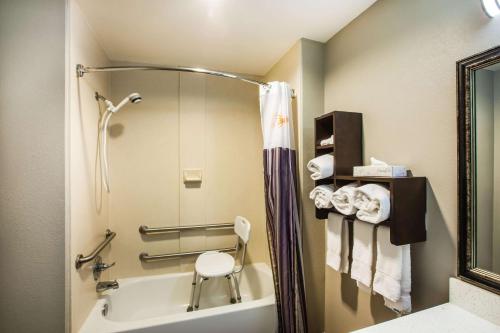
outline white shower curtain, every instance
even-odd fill
[[[301,235],[296,188],[297,183],[296,164],[296,156],[293,133],[291,95],[291,90],[288,84],[284,82],[272,82],[267,86],[260,86],[260,105],[261,119],[264,143],[264,168],[266,203],[266,220],[268,240],[270,249],[274,280],[279,323],[279,332],[307,332],[307,327],[304,278],[302,256]]]

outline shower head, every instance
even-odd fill
[[[112,108],[108,108],[111,112],[115,113],[117,112],[124,106],[129,102],[131,102],[134,104],[136,104],[142,101],[142,98],[140,94],[138,93],[132,93],[121,101],[116,107],[112,106]]]
[[[135,104],[140,103],[142,100],[142,98],[140,94],[138,93],[133,93],[129,95],[128,98],[130,101],[131,102]]]
[[[95,96],[96,100],[102,100],[106,104],[107,110],[113,113],[114,113],[118,112],[121,108],[129,102],[133,103],[134,104],[140,103],[142,100],[142,96],[138,93],[132,93],[125,98],[116,106],[112,105],[114,104],[96,91]]]
[[[95,92],[95,97],[97,101],[101,100],[105,103],[106,107],[106,111],[100,115],[99,124],[100,136],[99,134],[100,140],[99,153],[101,161],[101,173],[107,192],[110,192],[109,186],[109,182],[107,152],[107,131],[109,122],[112,115],[120,110],[124,106],[129,102],[136,104],[141,102],[143,97],[138,93],[132,93],[126,97],[116,106],[113,105],[113,103],[97,92]]]

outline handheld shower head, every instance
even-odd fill
[[[107,151],[107,131],[109,122],[112,115],[120,110],[124,106],[129,102],[136,104],[141,102],[143,97],[138,93],[133,93],[129,95],[125,98],[116,106],[110,101],[96,91],[95,96],[96,100],[101,100],[105,103],[106,107],[106,111],[102,114],[99,120],[100,140],[99,154],[101,161],[101,173],[107,192],[110,192],[109,185],[109,173]]]
[[[121,101],[117,106],[110,109],[111,112],[115,113],[117,112],[124,106],[129,102],[136,104],[142,101],[142,98],[140,94],[138,93],[132,93]]]
[[[100,100],[104,101],[108,111],[114,113],[118,112],[121,108],[129,102],[131,102],[134,104],[140,103],[142,100],[142,96],[138,93],[132,93],[125,98],[116,106],[113,105],[113,103],[103,96],[101,95],[97,92],[95,92],[95,96],[96,100]]]
[[[138,93],[133,93],[128,96],[128,97],[130,101],[131,102],[135,104],[140,103],[142,100],[142,98],[140,94]]]

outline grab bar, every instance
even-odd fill
[[[116,235],[116,233],[111,231],[112,230],[107,229],[106,232],[104,241],[100,243],[96,249],[90,254],[86,256],[81,255],[83,254],[78,254],[75,261],[75,265],[76,269],[78,269],[84,264],[91,261],[96,258],[99,253],[103,250],[105,246],[109,244],[111,241]]]
[[[226,229],[234,229],[234,223],[224,223],[222,224],[217,224],[195,225],[182,226],[170,227],[149,227],[142,224],[139,228],[139,233],[146,235],[158,234],[171,233],[179,233],[182,231],[203,229],[207,230]]]
[[[142,252],[139,256],[140,261],[145,262],[151,262],[160,261],[164,260],[177,259],[188,256],[199,255],[204,253],[208,251],[231,252],[235,252],[237,248],[220,248],[222,249],[204,250],[200,251],[182,252],[168,254],[150,255],[147,253]]]

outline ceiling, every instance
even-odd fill
[[[79,4],[100,43],[110,60],[165,65],[203,67],[217,70],[258,75],[264,75],[296,41],[302,37],[322,42],[326,41],[377,0],[194,0],[79,0]]]

